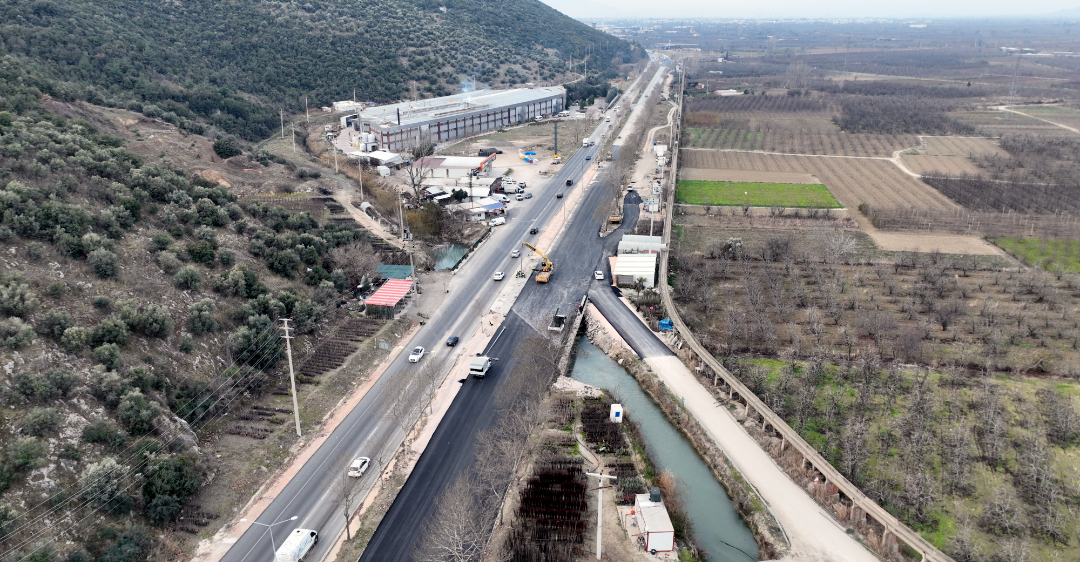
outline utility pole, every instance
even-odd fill
[[[281,136],[282,140],[284,138],[283,109],[279,108],[279,114],[281,125]]]
[[[308,100],[308,96],[305,96],[305,112],[306,120],[309,124],[310,120],[309,107]]]
[[[596,473],[587,473],[588,476],[594,476],[598,477],[598,499],[597,510],[598,514],[597,523],[597,535],[596,558],[599,561],[602,557],[602,536],[603,514],[603,489],[611,486],[604,486],[604,478],[614,480],[618,477]]]
[[[294,413],[297,437],[301,437],[301,431],[296,388],[295,377],[291,349],[291,339],[294,337],[290,335],[289,319],[282,319],[285,333],[283,337],[286,341],[288,361],[290,374],[291,391]]]
[[[331,147],[333,151],[334,155],[335,169],[335,174],[339,173],[338,160],[337,151],[336,146],[334,146],[331,142]]]
[[[363,178],[362,174],[363,170],[361,158],[357,158],[360,187],[360,199],[363,200]]]
[[[295,135],[295,126],[291,124],[291,128],[292,152],[294,153],[296,152]]]
[[[554,121],[554,153],[558,155],[558,117]]]

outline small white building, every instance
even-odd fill
[[[349,100],[341,101],[333,102],[332,106],[334,112],[341,112],[356,111],[365,106],[364,102],[357,102]]]
[[[346,152],[346,156],[351,159],[356,159],[368,162],[372,165],[399,168],[405,164],[400,155],[391,152],[381,151],[364,152],[359,151]]]
[[[470,175],[479,176],[487,176],[491,171],[496,156],[495,154],[485,157],[447,156],[428,156],[418,161],[418,165],[426,166],[430,171],[430,178],[466,178]]]
[[[615,259],[612,273],[617,285],[624,286],[634,285],[638,279],[644,279],[643,286],[649,288],[655,287],[657,260],[659,253],[619,254]]]
[[[674,550],[674,530],[667,511],[657,491],[655,499],[649,494],[636,494],[635,499],[635,511],[642,533],[645,538],[645,551],[650,552],[669,552]]]

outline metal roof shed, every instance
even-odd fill
[[[407,279],[413,275],[412,267],[408,265],[389,265],[381,264],[377,266],[377,273],[380,278],[389,279]]]
[[[669,552],[674,550],[674,530],[665,506],[662,502],[651,502],[649,494],[636,494],[635,499],[635,508],[645,539],[645,548],[647,552]]]
[[[403,300],[413,286],[413,280],[399,279],[390,279],[378,290],[365,301],[367,312],[374,315],[393,319],[403,306]]]
[[[644,253],[642,254],[619,254],[612,269],[612,274],[615,278],[618,285],[634,285],[639,278],[644,278],[644,287],[651,288],[655,286],[656,278],[657,253]]]

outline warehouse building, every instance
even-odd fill
[[[366,147],[376,144],[381,150],[399,152],[425,141],[439,143],[496,129],[544,116],[555,115],[565,108],[565,91],[561,86],[504,90],[483,90],[430,99],[379,106],[363,109],[356,115],[342,118],[342,123],[361,133],[359,141]]]

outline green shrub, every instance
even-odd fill
[[[130,433],[134,435],[145,435],[153,429],[153,422],[161,413],[162,409],[158,403],[149,400],[138,389],[132,389],[123,396],[117,409],[117,414],[119,418],[125,425]]]
[[[282,354],[282,347],[276,326],[266,315],[259,315],[248,318],[248,325],[240,327],[230,335],[227,341],[227,345],[235,360],[239,363],[247,364],[258,369],[269,369],[280,361]]]
[[[59,428],[61,421],[60,415],[56,409],[52,408],[34,408],[24,417],[22,429],[25,434],[38,437],[43,437],[54,432]]]
[[[197,263],[203,263],[208,265],[212,265],[216,258],[215,250],[213,244],[205,240],[199,240],[199,241],[189,244],[186,249],[189,259]]]
[[[103,445],[108,449],[114,451],[119,451],[124,449],[127,441],[127,436],[125,432],[112,422],[104,419],[93,421],[83,428],[81,438],[84,442]]]
[[[200,226],[195,229],[194,235],[197,240],[209,242],[215,251],[218,247],[217,233],[215,229],[209,226]],[[200,201],[205,201],[209,202],[209,200],[204,199]]]
[[[215,318],[216,305],[214,301],[210,299],[203,299],[192,304],[188,310],[188,322],[189,328],[194,334],[199,335],[216,331],[219,328]]]
[[[67,312],[61,309],[52,309],[43,313],[37,318],[36,329],[38,333],[59,340],[61,339],[65,331],[73,325],[73,321],[71,315]]]
[[[48,445],[40,441],[34,437],[21,437],[13,444],[9,448],[7,452],[8,462],[15,472],[21,472],[31,470],[37,468],[43,464],[44,459],[48,452]]]
[[[337,296],[338,291],[334,283],[329,280],[323,280],[316,289],[314,295],[313,300],[318,303],[326,304]]]
[[[113,457],[106,457],[100,461],[89,465],[82,473],[79,478],[80,496],[87,501],[92,507],[99,508],[109,506],[124,490],[123,484],[126,477],[127,467],[120,464]]]
[[[69,290],[67,284],[62,281],[56,281],[47,286],[46,293],[53,298],[60,298],[66,295]]]
[[[151,240],[151,251],[160,252],[169,248],[174,240],[169,235],[162,233],[156,233]]]
[[[183,507],[175,497],[168,495],[159,495],[146,505],[145,511],[147,516],[153,525],[160,527],[164,526],[173,520]]]
[[[52,401],[65,396],[78,384],[79,378],[73,372],[57,368],[47,370],[41,374],[21,371],[14,374],[12,380],[15,389],[26,398],[45,402]]]
[[[281,251],[268,251],[266,255],[266,264],[271,271],[283,277],[292,278],[296,270],[301,265],[301,260],[298,254],[294,251],[290,249]]]
[[[231,250],[221,250],[218,254],[217,258],[220,264],[225,267],[230,267],[234,265],[236,258],[236,254]]]
[[[192,266],[184,266],[174,277],[174,285],[177,289],[184,290],[196,290],[201,285],[202,279],[201,275],[197,269]]]
[[[94,358],[108,370],[115,370],[120,368],[123,364],[119,347],[114,343],[108,343],[96,347],[93,352]]]
[[[89,253],[88,260],[95,274],[102,279],[114,278],[119,273],[119,261],[117,256],[113,252],[103,249],[99,249]]]
[[[130,329],[125,321],[120,317],[115,314],[102,320],[91,332],[90,344],[94,347],[109,343],[123,345],[127,343],[130,333]]]
[[[94,307],[102,310],[106,310],[110,308],[111,304],[111,300],[109,297],[102,295],[98,295],[93,298],[92,303]]]
[[[7,278],[0,286],[0,312],[6,315],[27,318],[37,307],[39,303],[36,295],[27,284],[23,283],[17,278]]]
[[[227,159],[242,154],[241,150],[235,139],[227,137],[223,137],[216,140],[213,145],[213,149],[216,154],[223,159]]]
[[[61,339],[61,343],[66,350],[71,353],[76,353],[82,350],[89,342],[91,338],[91,331],[86,328],[80,327],[72,327],[65,330]]]
[[[20,348],[31,344],[34,336],[34,331],[32,327],[21,319],[16,317],[10,317],[0,321],[0,343],[7,347],[14,348]]]
[[[293,308],[292,315],[298,333],[305,334],[314,331],[317,323],[322,317],[324,313],[323,307],[307,299],[296,304]]]
[[[189,336],[184,336],[181,340],[179,344],[178,349],[181,353],[187,354],[194,350],[194,346],[193,339]]]
[[[139,332],[150,337],[165,337],[170,336],[174,328],[174,324],[167,307],[161,304],[154,303],[148,305],[140,312],[136,329]]]
[[[145,482],[142,489],[143,499],[149,503],[161,496],[170,496],[176,499],[181,505],[185,504],[198,489],[202,479],[201,473],[194,458],[189,456],[167,456],[157,460],[147,472]]]
[[[166,273],[171,275],[177,272],[183,265],[183,263],[176,254],[170,251],[162,251],[157,255],[156,260],[159,266]]]
[[[92,395],[103,403],[107,408],[112,409],[117,408],[122,398],[131,388],[127,380],[115,371],[104,371],[99,369],[91,376],[90,385],[90,391]]]

